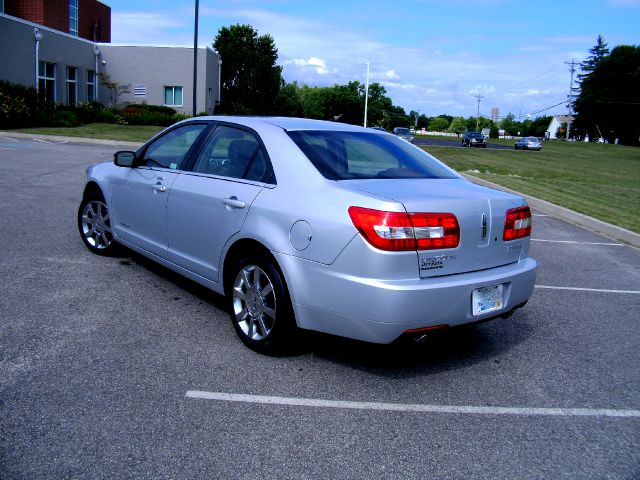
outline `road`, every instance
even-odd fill
[[[636,478],[640,476],[640,252],[538,212],[534,217],[532,255],[541,263],[536,288],[529,304],[513,316],[431,338],[424,344],[373,345],[321,335],[311,335],[297,354],[287,357],[264,357],[245,348],[234,333],[221,298],[133,253],[110,259],[89,254],[77,234],[76,215],[86,165],[113,157],[113,146],[60,144],[0,138],[0,249],[0,479],[85,478],[189,479],[206,478],[384,479],[465,478]]]
[[[426,136],[428,137],[416,137],[414,143],[415,145],[420,146],[429,146],[452,147],[461,147],[461,140],[456,138],[448,139],[434,138]],[[488,142],[486,148],[490,149],[509,150],[513,149],[513,146],[499,144]]]

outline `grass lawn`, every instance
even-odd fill
[[[544,142],[541,152],[527,151],[480,149],[470,149],[428,146],[422,148],[458,171],[465,172],[520,192],[534,196],[633,231],[640,233],[640,148],[603,144],[571,142]]]
[[[57,127],[29,128],[12,130],[12,131],[33,134],[56,135],[75,137],[95,138],[113,140],[118,140],[143,143],[165,127],[155,126],[136,126],[94,123],[71,128]]]

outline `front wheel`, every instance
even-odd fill
[[[98,192],[94,192],[86,195],[83,199],[78,210],[78,226],[81,237],[87,248],[92,252],[99,255],[112,255],[116,250],[117,246],[114,240],[113,236],[108,208],[102,194]]]
[[[297,330],[290,299],[281,274],[272,261],[260,255],[256,255],[236,262],[232,272],[233,283],[231,291],[231,319],[236,332],[244,344],[255,351],[266,354],[281,354],[291,349],[293,340]]]

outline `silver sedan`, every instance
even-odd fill
[[[197,117],[165,129],[135,152],[117,151],[114,161],[90,165],[78,214],[78,226],[85,245],[95,254],[108,255],[123,245],[227,297],[232,323],[241,340],[251,348],[264,353],[279,352],[291,345],[300,328],[386,344],[404,335],[423,335],[430,331],[506,315],[525,304],[533,291],[537,265],[529,256],[531,213],[523,198],[472,184],[428,154],[396,136],[346,124],[287,118]]]

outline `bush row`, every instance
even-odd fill
[[[142,104],[133,104],[127,105],[122,108],[108,108],[97,102],[81,104],[76,107],[53,104],[39,98],[35,89],[4,81],[0,81],[0,128],[5,129],[31,127],[71,127],[89,123],[108,123],[124,125],[147,125],[168,126],[187,117],[178,113],[171,107]]]

